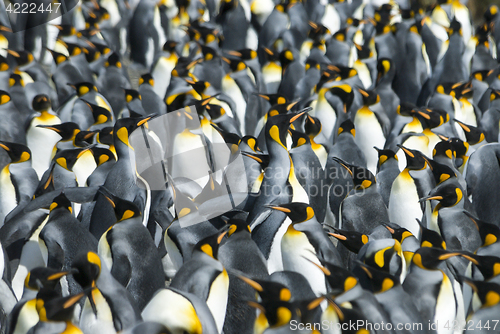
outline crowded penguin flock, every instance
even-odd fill
[[[496,53],[500,44],[500,8],[492,4],[474,25],[466,5],[456,0],[425,4],[416,1],[230,0],[83,0],[62,16],[48,18],[47,10],[15,16],[15,2],[0,2],[0,334],[101,333],[145,334],[328,333],[500,333],[500,67]]]

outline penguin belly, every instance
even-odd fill
[[[210,291],[206,303],[212,314],[219,332],[222,333],[226,312],[228,298],[229,282],[229,277],[227,272],[224,268],[223,270],[213,282],[210,288]]]
[[[235,112],[239,122],[241,134],[245,134],[245,116],[247,104],[239,87],[233,78],[229,77],[229,75],[225,75],[227,76],[222,80],[222,91],[226,94],[231,97],[231,99],[235,102],[236,106]]]
[[[452,284],[450,280],[447,275],[443,274],[443,279],[437,299],[434,320],[437,326],[437,334],[449,334],[453,333],[453,326],[446,326],[446,324],[453,324],[456,316],[456,305],[455,296]]]
[[[5,216],[10,212],[17,206],[16,195],[16,190],[11,180],[11,177],[9,169],[9,164],[0,172],[0,224],[1,227],[3,225]]]
[[[277,231],[274,236],[270,251],[269,256],[267,263],[269,275],[277,271],[283,271],[283,265],[282,250],[281,243],[282,239],[291,223],[290,219],[286,218]]]
[[[412,234],[419,235],[420,231],[419,225],[416,219],[422,219],[422,215],[423,215],[419,201],[419,197],[415,183],[408,170],[404,170],[394,181],[393,186],[392,184],[389,200],[389,217],[390,221],[399,225],[409,230]]]
[[[316,251],[309,241],[305,233],[296,230],[291,226],[290,226],[281,241],[281,246],[283,266],[283,270],[288,271],[293,271],[302,274],[307,280],[314,293],[318,296],[324,295],[326,292],[325,277],[322,271],[315,265],[311,261],[319,265],[321,265],[316,255]]]
[[[354,139],[359,148],[363,151],[367,161],[367,167],[375,176],[377,171],[378,157],[378,152],[372,147],[384,147],[386,140],[382,129],[375,114],[366,107],[364,107],[357,111],[354,121],[356,132]]]
[[[104,297],[98,289],[94,289],[92,292],[92,297],[95,303],[97,312],[97,317],[94,313],[91,306],[90,301],[86,298],[82,312],[80,316],[80,320],[79,325],[84,334],[91,334],[95,333],[112,334],[116,333],[113,322],[113,318],[111,310]]]
[[[60,139],[62,137],[55,132],[49,129],[39,128],[35,127],[38,125],[51,125],[60,124],[61,122],[57,117],[49,114],[50,117],[45,117],[44,121],[39,118],[34,119],[28,132],[26,137],[27,145],[30,149],[32,153],[32,166],[40,180],[45,171],[49,168],[52,157],[52,152],[53,148]]]

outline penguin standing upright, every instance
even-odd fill
[[[237,216],[230,219],[227,223],[229,227],[227,241],[220,246],[218,252],[218,258],[222,265],[229,270],[238,270],[247,275],[259,279],[265,279],[268,275],[266,262],[257,245],[251,238],[251,233],[247,223]],[[244,303],[242,299],[246,298],[250,299],[254,297],[254,291],[233,274],[229,273],[229,292],[226,316],[224,323],[224,332],[244,331],[242,333],[252,333],[252,329],[255,319],[255,313],[252,307]]]
[[[339,266],[341,262],[340,256],[337,251],[316,219],[312,207],[305,203],[292,202],[292,203],[275,206],[269,206],[273,209],[286,213],[291,222],[281,241],[281,251],[284,271],[294,271],[303,275],[308,281],[315,294],[319,296],[326,293],[326,283],[324,274],[319,270],[315,264],[320,264],[319,258]]]
[[[11,162],[4,167],[0,173],[0,226],[3,225],[4,221],[8,221],[8,215],[14,216],[27,205],[32,198],[38,182],[38,177],[31,165],[31,152],[25,145],[0,141],[0,147],[6,150],[11,160]]]
[[[37,112],[29,122],[28,128],[26,132],[26,142],[32,153],[32,166],[35,170],[39,178],[41,178],[43,174],[49,167],[52,156],[52,149],[61,138],[57,133],[51,130],[37,127],[39,125],[51,125],[60,124],[61,122],[58,116],[53,113],[51,107],[51,100],[45,95],[38,95],[33,99],[32,104],[33,109]]]
[[[434,208],[432,215],[431,222],[428,222],[429,228],[435,231],[439,231],[447,245],[447,250],[463,250],[471,252],[475,252],[481,245],[481,240],[479,232],[474,222],[469,219],[464,212],[464,190],[457,185],[449,184],[442,184],[433,189],[428,196],[422,198],[421,200],[438,200],[439,202]]]
[[[255,201],[254,208],[247,219],[251,223],[252,235],[268,262],[268,269],[271,273],[282,268],[280,240],[289,224],[284,224],[285,218],[284,213],[262,207],[267,204],[276,203],[284,204],[294,201],[308,202],[307,194],[299,183],[295,176],[293,168],[293,163],[285,145],[287,132],[290,124],[300,117],[304,112],[296,114],[280,114],[269,118],[265,126],[267,148],[270,159],[268,167],[266,168],[259,194]]]
[[[128,291],[114,278],[99,256],[94,252],[81,252],[72,260],[73,279],[86,291],[90,290],[81,311],[79,320],[79,326],[85,333],[89,333],[98,329],[102,333],[111,333],[128,329],[141,320],[140,312],[135,303],[135,301]]]
[[[398,159],[394,151],[388,149],[384,150],[374,147],[378,153],[378,164],[376,177],[377,183],[377,190],[381,195],[387,207],[389,206],[389,201],[392,185],[395,179],[396,179],[400,172],[398,164]]]
[[[11,97],[7,91],[0,91],[0,117],[5,120],[1,126],[0,140],[2,140],[24,144],[26,141],[25,133],[24,135],[23,130],[24,121],[21,115],[13,102]]]
[[[428,194],[433,187],[433,177],[430,176],[427,167],[427,163],[420,151],[415,150],[411,150],[401,146],[407,158],[407,166],[398,176],[393,182],[389,199],[389,204],[388,208],[390,221],[409,230],[413,235],[418,236],[420,231],[419,225],[415,219],[422,219],[425,206],[419,203],[419,199]]]
[[[103,234],[99,241],[99,254],[110,269],[112,276],[129,291],[136,302],[138,307],[141,311],[151,299],[156,291],[164,286],[164,275],[161,260],[151,235],[142,223],[142,216],[136,205],[111,194],[101,187],[102,195],[114,209],[117,222]]]
[[[386,135],[389,131],[390,125],[390,121],[382,107],[379,95],[372,91],[366,91],[362,89],[358,89],[363,97],[363,107],[355,113],[353,122],[357,132],[355,137],[355,141],[358,146],[363,152],[367,161],[367,167],[372,173],[376,173],[378,159],[378,155],[372,146],[385,147]]]
[[[432,324],[437,333],[453,333],[453,327],[446,328],[446,321],[453,322],[457,315],[457,302],[455,298],[454,286],[453,282],[455,280],[444,261],[456,256],[460,256],[473,262],[476,262],[472,257],[456,252],[449,252],[438,248],[422,247],[413,255],[410,271],[403,284],[403,289],[408,293],[419,310],[424,324]]]
[[[50,206],[50,213],[47,222],[40,232],[39,237],[40,250],[47,266],[53,268],[63,271],[70,270],[73,259],[77,256],[80,251],[97,251],[97,241],[80,223],[73,215],[71,203],[62,192],[59,196],[55,197]],[[71,276],[61,282],[65,283],[62,290],[64,295],[77,293],[81,291],[79,287]]]
[[[377,191],[375,176],[367,169],[349,164],[338,158],[333,159],[349,172],[353,180],[354,188],[346,194],[339,211],[339,228],[362,233],[369,233],[381,223],[389,220],[387,209],[381,195]]]
[[[135,172],[132,168],[133,158],[134,160],[133,151],[129,142],[129,135],[137,128],[146,122],[149,118],[140,119],[134,118],[127,118],[123,119],[119,119],[115,124],[113,131],[113,146],[118,156],[117,161],[109,172],[105,182],[103,186],[116,196],[125,200],[134,201],[134,203],[143,209],[146,201],[144,192],[135,183]],[[113,208],[105,197],[98,193],[93,211],[90,219],[89,226],[91,233],[98,238],[111,226],[117,221],[113,212]]]
[[[222,333],[225,318],[227,305],[229,284],[229,277],[227,271],[217,259],[219,245],[226,232],[222,232],[208,237],[200,241],[195,247],[192,256],[189,261],[186,261],[172,280],[170,287],[194,294],[199,298],[206,302],[213,316],[217,326],[218,333]]]

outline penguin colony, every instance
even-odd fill
[[[20,16],[15,30],[9,23],[6,6],[0,10],[0,145],[1,149],[0,200],[0,333],[238,334],[242,333],[500,333],[500,143],[500,69],[496,52],[500,44],[499,6],[490,6],[478,27],[472,27],[468,7],[455,0],[422,8],[415,2],[344,1],[198,0],[155,1],[83,0],[69,13],[46,24],[44,12]],[[179,182],[167,174],[165,187],[159,190],[138,174],[132,161],[146,148],[134,147],[128,136],[140,129],[156,149],[162,149],[153,122],[169,113],[184,126],[172,134],[171,150],[183,153],[205,140],[199,163],[210,172],[199,182],[188,182],[194,162],[188,159],[173,167],[186,172]],[[244,169],[214,167],[211,147],[223,143],[230,149],[230,160],[241,157]],[[230,181],[246,197],[227,212],[219,212],[216,200]],[[130,63],[142,76],[131,81],[126,66]],[[195,216],[199,223],[183,227],[179,220]]]

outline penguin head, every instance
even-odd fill
[[[21,163],[27,161],[29,161],[31,157],[31,152],[29,148],[27,146],[20,144],[12,142],[0,141],[0,147],[4,149],[6,151],[10,158],[12,163]]]
[[[233,153],[233,151],[237,151],[239,143],[241,142],[241,139],[239,135],[224,130],[217,125],[211,122],[211,126],[216,130],[217,130],[222,137]]]
[[[424,128],[428,128],[430,129],[438,127],[450,120],[449,114],[445,111],[441,109],[419,108],[413,109],[413,115],[418,118],[420,122]]]
[[[470,145],[475,145],[484,141],[485,140],[485,136],[483,132],[479,127],[471,126],[473,125],[468,125],[456,119],[453,120],[463,129],[463,130],[465,134],[467,141]]]
[[[431,270],[436,270],[442,262],[452,257],[460,256],[470,261],[475,264],[478,263],[471,255],[465,252],[461,251],[462,252],[456,251],[452,252],[444,250],[439,248],[427,247],[420,247],[414,254],[412,260],[412,264],[422,269]]]
[[[361,93],[364,105],[366,106],[370,106],[380,102],[380,96],[374,91],[366,90],[359,88],[358,87],[358,91]]]
[[[83,292],[65,297],[50,297],[43,295],[38,294],[36,301],[36,309],[41,321],[61,321],[70,322],[73,316],[75,307],[78,303],[86,294],[87,293]]]
[[[308,38],[309,38],[314,41],[318,41],[326,39],[327,35],[331,35],[331,33],[327,27],[322,24],[317,22],[309,21],[308,23],[311,28],[308,33]]]
[[[455,158],[455,153],[451,144],[449,141],[441,141],[436,144],[433,150],[433,158],[440,157],[445,157],[449,159],[451,159]]]
[[[343,245],[350,251],[357,254],[363,246],[369,242],[369,239],[367,235],[356,231],[350,231],[338,229],[334,228],[334,232],[327,233],[331,236],[336,238]]]
[[[84,148],[89,146],[92,145],[94,136],[97,134],[97,131],[81,131],[77,133],[74,139],[74,146],[78,147],[82,147]]]
[[[487,308],[491,307],[496,306],[500,303],[500,285],[496,283],[490,282],[472,280],[466,277],[462,277],[463,281],[470,286],[480,299],[482,304],[481,308]]]
[[[461,158],[463,159],[466,155],[469,148],[469,146],[468,142],[465,142],[458,138],[449,138],[448,140],[450,143],[452,147],[454,154],[455,157]]]
[[[0,56],[0,72],[4,72],[8,70],[10,68],[6,58],[1,55]]]
[[[29,51],[23,50],[17,51],[19,50],[13,50],[7,49],[6,51],[15,58],[16,63],[18,66],[22,66],[30,64],[34,59],[33,55]]]
[[[79,98],[83,96],[91,91],[93,91],[97,92],[97,87],[91,83],[89,82],[83,82],[72,85],[70,85],[76,92]]]
[[[398,158],[396,154],[393,150],[387,149],[380,149],[376,147],[373,148],[378,151],[378,167],[382,166],[383,164],[391,159],[395,159],[397,162]]]
[[[456,205],[460,203],[463,199],[463,190],[457,186],[453,184],[446,184],[448,185],[439,186],[435,188],[430,192],[428,196],[421,198],[420,201],[431,200],[439,200],[440,206],[445,207],[451,207]]]
[[[280,94],[268,94],[256,93],[257,96],[259,96],[270,103],[272,105],[270,106],[281,105],[285,105],[289,103],[289,102],[286,97]]]
[[[117,222],[121,222],[125,220],[134,218],[142,216],[141,212],[135,203],[118,197],[112,194],[105,188],[101,186],[99,189],[99,191],[111,205],[113,207],[115,215]]]
[[[464,214],[467,215],[476,226],[478,230],[481,237],[482,243],[482,247],[486,247],[493,244],[498,242],[500,239],[500,228],[496,225],[483,221],[477,218],[467,211],[463,210]]]
[[[127,147],[134,149],[130,145],[129,141],[129,137],[132,132],[139,127],[144,124],[153,117],[149,116],[148,117],[132,118],[122,118],[117,120],[114,126],[113,134],[115,146],[119,146],[119,143],[125,144]]]
[[[310,70],[310,69],[314,69],[319,71],[321,68],[320,63],[313,59],[308,58],[306,61],[305,68],[306,72]]]
[[[305,132],[310,138],[314,138],[316,136],[321,132],[322,128],[321,122],[318,118],[311,116],[308,114],[305,120],[304,127]]]
[[[207,237],[201,240],[195,245],[193,250],[201,252],[211,257],[212,258],[217,259],[218,254],[219,246],[227,232],[227,230],[220,233],[217,233]]]
[[[151,74],[149,73],[145,73],[147,74],[143,74],[139,79],[139,83],[138,81],[139,86],[142,86],[143,84],[147,84],[151,86],[154,86],[154,80]]]
[[[71,274],[75,272],[74,270],[66,271],[59,271],[55,269],[48,267],[38,267],[31,270],[27,275],[25,279],[25,287],[32,290],[48,289],[52,290],[55,289],[61,278],[67,275]]]
[[[403,101],[397,108],[397,113],[402,116],[413,116],[417,107],[415,104],[409,102]]]
[[[63,63],[69,59],[69,57],[68,57],[62,53],[60,53],[56,51],[48,49],[48,50],[51,54],[53,58],[56,65]]]
[[[416,150],[412,150],[398,144],[397,146],[401,149],[402,149],[405,154],[407,160],[407,164],[406,168],[410,169],[411,170],[422,170],[426,168],[427,164],[427,162],[423,155],[420,151]]]
[[[113,153],[113,152],[108,149],[100,147],[94,147],[90,150],[92,150],[95,162],[97,167],[109,161],[113,162],[117,160],[116,159]]]
[[[286,141],[286,137],[290,126],[293,122],[302,116],[306,111],[302,111],[297,113],[279,114],[269,117],[266,123],[266,140],[270,140],[278,144],[283,148],[286,149],[285,145]],[[272,149],[270,144],[267,149]]]
[[[368,59],[373,57],[374,55],[372,51],[369,46],[365,45],[359,45],[355,43],[354,42],[355,49],[356,47],[357,55],[359,60],[363,60]]]
[[[423,247],[429,247],[441,249],[446,250],[446,243],[438,232],[428,229],[421,225],[420,226],[421,231],[420,242],[420,246]]]
[[[321,265],[311,261],[315,265],[323,272],[329,285],[330,285],[331,290],[328,292],[336,296],[344,293],[352,289],[358,285],[358,279],[354,276],[352,272],[340,266],[330,263],[326,261],[321,260]]]
[[[6,104],[11,101],[11,97],[9,93],[5,91],[1,90],[0,91],[0,106]]]
[[[200,46],[204,59],[204,61],[208,61],[213,60],[219,57],[219,55],[216,50],[214,48],[203,45]],[[227,63],[230,65],[231,65],[231,60],[230,60],[227,58],[223,57],[222,59]]]
[[[414,235],[408,230],[406,228],[400,227],[394,224],[390,224],[384,223],[382,224],[391,234],[392,238],[396,240],[401,244],[403,243],[405,239],[410,237],[414,237]]]
[[[142,100],[142,98],[138,91],[137,90],[129,89],[124,89],[125,99],[127,103],[129,103],[133,101],[135,99]]]
[[[209,115],[212,120],[215,120],[224,115],[225,115],[226,112],[224,108],[219,105],[211,104],[206,104],[205,108],[207,111]],[[196,109],[199,110],[199,108]]]
[[[289,64],[290,64],[294,61],[296,57],[294,55],[293,51],[289,49],[285,49],[279,54],[279,58],[283,71],[287,68]]]
[[[267,117],[271,117],[280,114],[286,114],[299,102],[297,101],[291,101],[293,102],[288,102],[284,104],[276,104],[271,107],[267,113]]]
[[[291,220],[293,224],[304,222],[309,220],[313,218],[315,214],[313,208],[309,204],[298,202],[289,203],[280,205],[267,205],[267,207],[278,211],[284,212]]]
[[[81,46],[77,44],[71,43],[66,42],[65,44],[68,51],[68,53],[70,57],[77,56],[81,54],[82,54],[83,50]]]
[[[381,79],[387,75],[388,79],[392,79],[394,77],[395,73],[394,63],[393,63],[392,59],[388,58],[379,58],[377,62],[377,84]]]
[[[486,22],[493,22],[497,16],[499,12],[499,7],[496,5],[490,5],[488,9],[485,11],[484,16]]]
[[[105,108],[89,102],[83,99],[82,99],[87,105],[91,110],[94,121],[93,125],[97,125],[106,123],[111,120],[113,116],[112,115],[111,111]]]
[[[454,34],[459,34],[461,37],[462,35],[462,27],[461,23],[457,20],[456,21],[456,17],[454,17],[450,24],[449,28],[446,29],[449,37],[450,37]]]
[[[114,127],[105,127],[100,130],[96,136],[96,139],[97,143],[98,143],[110,146],[114,144],[113,135],[114,131]]]
[[[258,309],[262,312],[256,317],[254,328],[256,333],[260,334],[265,332],[267,328],[275,329],[286,325],[292,320],[296,313],[291,303],[287,302],[276,301],[272,301],[264,303],[257,303],[249,300],[248,304],[253,307]]]
[[[245,220],[233,217],[227,222],[228,228],[228,237],[229,237],[235,233],[238,232],[250,233],[251,232],[250,228],[248,224]]]
[[[85,289],[94,285],[101,272],[101,260],[98,254],[93,252],[85,252],[77,255],[72,262],[71,266],[74,271],[73,276],[76,282]]]
[[[55,163],[60,166],[69,171],[72,171],[75,164],[79,158],[89,151],[91,147],[84,148],[66,149],[58,151],[54,157]],[[76,140],[76,135],[75,138]]]
[[[73,122],[65,122],[63,123],[51,125],[37,125],[37,127],[43,128],[51,130],[55,132],[61,136],[61,141],[66,141],[73,140],[75,137],[80,131],[78,124],[77,124]]]
[[[122,68],[122,63],[121,63],[119,55],[117,53],[113,52],[107,59],[104,65],[105,65],[106,68],[113,67]]]
[[[305,144],[310,144],[310,138],[306,134],[299,131],[293,130],[294,129],[289,129],[289,133],[291,134],[292,140],[292,148],[294,148],[299,147]]]
[[[367,265],[358,261],[357,263],[364,272],[369,279],[369,281],[371,284],[371,288],[374,293],[382,293],[387,291],[400,284],[399,279],[387,272]]]
[[[21,75],[14,73],[12,73],[9,78],[9,85],[10,87],[17,86],[24,87],[24,81],[21,76]]]
[[[344,84],[336,86],[330,88],[329,92],[337,96],[342,100],[343,104],[343,112],[346,113],[348,112],[354,100],[354,94],[353,90],[351,86],[347,84]]]
[[[264,303],[268,302],[275,301],[289,302],[292,298],[291,291],[285,286],[279,282],[269,281],[261,279],[251,279],[242,275],[238,275],[237,277],[252,287],[259,295],[261,299]]]
[[[243,143],[244,143],[253,150],[252,151],[256,153],[258,152],[262,152],[263,151],[259,148],[257,140],[255,137],[248,135],[247,135],[242,138],[239,145]]]
[[[343,160],[333,156],[333,160],[340,164],[344,168],[348,171],[352,178],[356,190],[361,190],[366,189],[370,187],[376,183],[375,177],[368,169],[361,167],[349,164]]]
[[[89,64],[92,63],[97,60],[100,59],[101,55],[101,53],[94,43],[92,46],[83,46],[82,49],[83,53],[84,51],[85,57],[86,59]]]
[[[47,95],[43,94],[39,94],[34,97],[32,103],[32,109],[38,112],[48,111],[51,107],[51,101],[49,97]]]
[[[476,80],[481,81],[485,81],[489,75],[490,70],[486,69],[488,70],[481,70],[473,72],[472,71],[471,77],[475,79]]]
[[[268,154],[261,154],[250,152],[246,152],[242,151],[241,154],[252,159],[256,161],[260,164],[262,170],[264,170],[268,167],[270,160],[270,158]]]
[[[436,185],[439,185],[447,180],[451,178],[455,178],[458,176],[457,175],[453,169],[447,165],[443,164],[441,164],[433,160],[426,159],[428,163],[433,175],[436,182]]]
[[[65,24],[61,25],[53,25],[59,30],[58,34],[58,38],[65,37],[75,36],[77,32],[75,27],[69,24]]]
[[[63,209],[68,211],[71,213],[73,212],[72,208],[72,204],[63,192],[60,193],[60,194],[53,199],[51,204],[50,204],[49,208],[51,212],[55,210]]]
[[[340,135],[343,133],[347,133],[355,137],[356,132],[355,131],[354,123],[348,118],[348,119],[343,122],[340,125],[338,131],[338,135]]]
[[[256,51],[249,48],[245,48],[247,49],[235,50],[227,51],[226,53],[233,56],[238,57],[242,60],[246,61],[254,59],[257,57],[257,53]]]
[[[196,93],[200,95],[204,95],[205,91],[211,86],[209,82],[207,81],[199,81],[201,80],[196,81],[191,79],[186,79],[186,81],[193,89]]]

